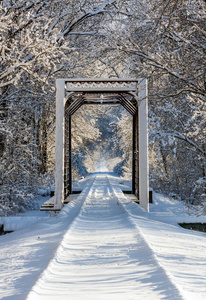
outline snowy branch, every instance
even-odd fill
[[[86,19],[91,18],[91,17],[96,15],[105,13],[106,11],[107,6],[108,6],[115,3],[117,1],[115,0],[111,0],[101,5],[99,8],[95,9],[92,11],[85,12],[85,13],[77,18],[70,24],[68,28],[67,28],[57,37],[56,41],[58,42],[61,38],[66,36],[75,28],[86,20]]]
[[[99,59],[99,61],[108,66],[111,68],[112,68],[112,69],[115,73],[118,78],[120,78],[121,77],[119,73],[116,68],[115,68],[113,64],[110,63],[103,60],[104,59]]]
[[[167,134],[175,137],[184,141],[188,143],[192,146],[196,148],[200,153],[201,151],[201,154],[205,155],[205,153],[203,149],[199,147],[196,143],[184,135],[179,132],[174,131],[174,132],[167,133]]]

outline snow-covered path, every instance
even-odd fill
[[[2,218],[7,227],[14,228],[14,232],[0,237],[0,300],[63,299],[98,299],[159,299],[174,300],[178,299],[191,300],[206,300],[206,234],[181,228],[177,222],[201,222],[206,223],[206,216],[196,217],[189,215],[184,203],[154,193],[154,203],[150,205],[150,212],[148,213],[121,192],[129,188],[129,184],[121,178],[103,173],[99,173],[90,176],[76,183],[78,190],[83,189],[82,193],[74,200],[68,203],[56,217],[43,217],[40,211],[35,224],[32,218],[30,226],[23,216],[19,217],[14,216]],[[17,225],[21,218],[21,230]]]
[[[110,184],[108,177],[101,175],[97,175],[87,195],[79,213],[66,233],[53,258],[32,289],[26,300],[69,299],[86,299],[90,300],[107,299],[122,299],[126,300],[135,299],[158,299],[183,299],[175,285],[171,281],[165,270],[161,267],[155,256],[136,225],[122,203],[116,192],[114,187]]]

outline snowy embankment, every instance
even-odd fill
[[[34,299],[38,300],[55,299],[84,299],[85,295],[87,299],[134,299],[137,297],[147,299],[160,299],[161,295],[165,296],[169,299],[182,299],[176,287],[159,264],[152,252],[138,230],[132,223],[128,215],[125,211],[109,182],[108,178],[102,175],[97,175],[86,198],[79,214],[67,232],[54,257],[33,288],[27,299],[30,300]]]
[[[182,204],[177,201],[171,201],[155,194],[155,203],[150,205],[151,213],[146,213],[136,204],[125,197],[121,191],[122,183],[119,178],[101,174],[87,178],[87,185],[79,197],[65,206],[57,217],[48,218],[25,229],[0,237],[0,268],[1,272],[0,299],[10,300],[37,299],[118,299],[195,299],[200,300],[206,298],[206,234],[186,230],[178,226],[174,220],[187,220],[187,213]],[[202,216],[202,221],[206,222],[206,218]]]

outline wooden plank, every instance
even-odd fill
[[[138,83],[139,81],[139,79],[133,78],[114,78],[116,79],[112,78],[64,78],[66,79],[62,79],[67,83],[68,82],[89,82],[87,81],[92,82],[103,82],[101,81],[108,82],[134,82]]]
[[[126,195],[127,199],[139,204],[139,200],[136,196],[135,194],[126,194],[125,197]]]
[[[66,113],[70,115],[71,115],[75,112],[83,105],[84,101],[84,100],[83,96],[81,96],[78,98],[69,105],[65,110]]]
[[[51,211],[58,212],[62,209],[54,208],[55,207],[52,208],[41,207],[40,210],[41,211]]]
[[[137,109],[130,103],[129,102],[128,100],[127,102],[122,99],[121,98],[120,102],[123,107],[133,116],[136,114]]]
[[[99,79],[94,78],[88,79],[83,78],[83,79],[79,78],[75,79],[65,79],[66,86],[66,90],[68,91],[75,92],[95,92],[93,91],[100,92],[98,91],[107,92],[132,92],[132,91],[136,92],[137,90],[138,80],[136,79],[114,79],[108,78],[104,79],[98,78]]]
[[[133,157],[132,176],[132,190],[135,195],[139,198],[139,134],[138,117],[138,113],[136,113],[133,117]]]

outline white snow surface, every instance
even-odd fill
[[[101,158],[98,162],[96,166],[96,172],[109,172],[107,165],[106,159],[104,158],[105,157]]]
[[[206,222],[206,217],[200,218],[189,216],[184,206],[181,202],[169,199],[154,193],[154,203],[150,205],[150,212],[146,213],[140,206],[127,198],[122,192],[125,182],[117,177],[101,173],[89,177],[84,180],[85,186],[79,197],[67,204],[56,217],[42,217],[36,222],[14,232],[0,237],[0,299],[11,300],[69,299],[73,300],[80,299],[107,299],[129,300],[134,299],[164,299],[175,300],[182,299],[201,300],[206,299],[206,234],[187,230],[180,227],[176,222]]]

